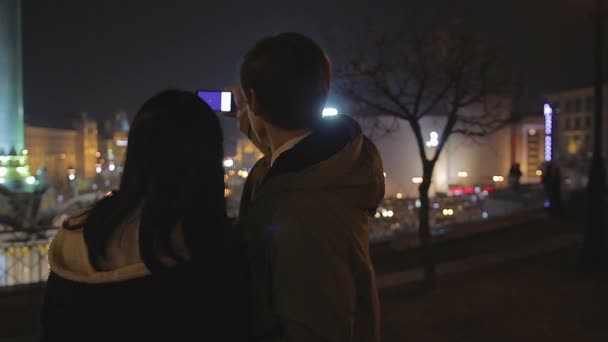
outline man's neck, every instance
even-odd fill
[[[270,124],[266,127],[269,146],[272,152],[276,151],[276,150],[289,141],[299,137],[307,134],[311,132],[311,129],[290,130],[286,130],[275,126]]]

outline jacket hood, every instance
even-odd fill
[[[78,229],[68,229],[62,228],[55,236],[50,246],[49,253],[49,264],[52,272],[65,279],[77,282],[88,283],[108,283],[124,281],[147,276],[150,272],[141,259],[132,257],[128,255],[134,253],[126,248],[124,250],[124,254],[116,256],[125,261],[116,263],[106,271],[99,271],[94,268],[90,262],[88,249],[84,237],[82,228]],[[113,234],[111,243],[122,243],[115,240],[118,238],[125,238],[129,239],[130,234],[127,232],[137,231],[139,220],[126,220],[117,231],[124,234]],[[86,213],[81,212],[68,219],[68,225],[72,226],[82,224],[86,218]],[[128,258],[133,259],[129,263]],[[135,253],[139,254],[138,249]],[[137,246],[137,240],[134,245]]]
[[[375,209],[384,197],[385,188],[382,161],[376,146],[363,134],[359,125],[355,120],[346,115],[324,118],[323,127],[314,132],[279,158],[276,163],[291,164],[291,166],[282,166],[283,169],[299,169],[297,175],[297,180],[286,185],[286,191],[302,192],[311,191],[328,191],[339,193],[342,200],[362,209]]]

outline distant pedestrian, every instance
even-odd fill
[[[209,106],[193,93],[166,90],[148,100],[137,113],[128,136],[129,142],[120,187],[93,206],[69,219],[53,240],[49,251],[50,275],[47,283],[42,313],[43,341],[184,341],[188,340],[247,341],[249,336],[250,288],[244,249],[237,235],[233,233],[227,217],[224,197],[223,140],[219,120]]]
[[[522,174],[519,163],[514,163],[511,167],[509,171],[508,179],[509,181],[509,187],[514,190],[519,190]]]

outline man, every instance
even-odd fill
[[[233,89],[236,95],[241,128],[266,154],[251,170],[243,191],[240,213],[240,223],[247,241],[252,270],[255,306],[254,321],[257,338],[262,341],[380,341],[380,312],[374,272],[369,252],[368,219],[384,196],[384,181],[382,163],[376,147],[361,132],[360,125],[345,115],[323,119],[321,115],[330,87],[331,71],[330,62],[321,48],[309,38],[297,33],[284,33],[260,40],[245,56],[240,69],[241,86],[245,96],[237,89]]]

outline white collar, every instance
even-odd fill
[[[291,149],[298,143],[311,134],[311,132],[307,133],[292,139],[286,142],[272,152],[271,161],[271,166],[272,166],[279,156],[287,151]]]

